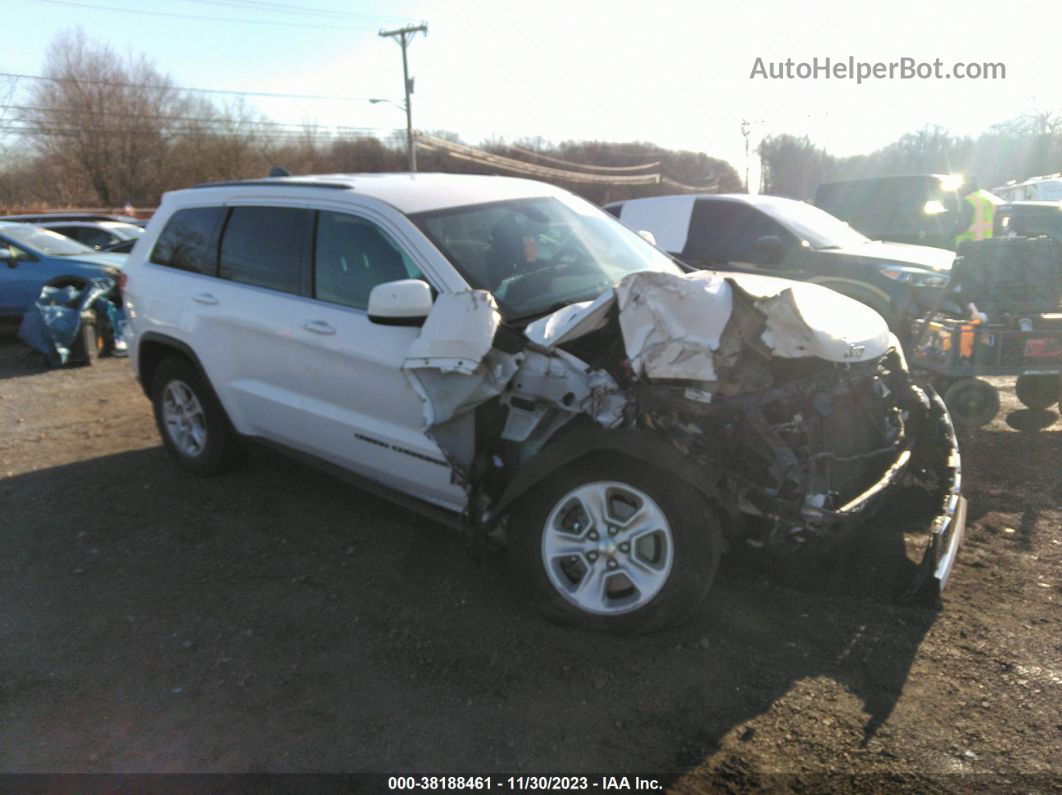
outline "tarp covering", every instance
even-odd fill
[[[18,335],[27,345],[45,355],[53,366],[63,366],[71,361],[71,349],[81,330],[81,313],[87,310],[94,310],[98,317],[106,318],[108,328],[114,330],[120,329],[124,323],[123,312],[105,297],[115,288],[115,282],[109,278],[103,277],[89,282],[83,290],[74,286],[60,287],[44,287],[36,302],[23,316]]]

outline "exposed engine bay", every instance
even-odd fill
[[[875,514],[899,489],[916,491],[938,547],[959,506],[959,463],[954,434],[940,399],[911,382],[900,344],[874,311],[822,287],[777,279],[702,271],[682,276],[650,272],[631,273],[595,300],[567,306],[518,330],[503,324],[489,292],[476,290],[439,297],[403,367],[423,402],[427,432],[439,444],[469,496],[466,518],[475,525],[491,525],[542,470],[572,459],[598,444],[621,447],[633,457],[655,457],[660,465],[689,481],[718,507],[731,540],[784,552],[834,538]]]

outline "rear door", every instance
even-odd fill
[[[239,432],[299,447],[303,400],[299,358],[302,350],[296,335],[297,320],[309,290],[308,261],[313,212],[303,206],[255,203],[233,204],[228,207],[221,227],[215,278],[201,280],[185,297],[182,324],[227,411]]]

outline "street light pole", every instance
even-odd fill
[[[409,26],[389,31],[379,30],[379,36],[394,38],[400,45],[402,49],[402,55],[405,97],[404,109],[406,114],[407,130],[407,167],[410,172],[416,172],[416,155],[412,124],[411,95],[413,91],[413,83],[409,76],[408,70],[407,47],[413,36],[419,32],[427,34],[427,23],[414,26]]]

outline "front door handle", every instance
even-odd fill
[[[208,305],[215,305],[218,303],[218,299],[210,293],[200,293],[192,296],[193,300],[201,304]]]
[[[335,329],[325,321],[319,320],[314,321],[306,321],[301,324],[303,329],[319,334],[326,335],[335,334]]]

